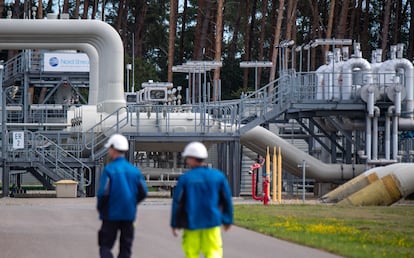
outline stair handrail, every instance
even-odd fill
[[[99,122],[87,130],[82,134],[83,140],[82,142],[86,149],[91,151],[91,156],[93,160],[94,158],[98,147],[102,146],[103,143],[106,142],[110,135],[117,132],[128,124],[129,122],[128,110],[127,107],[121,107],[115,111],[107,116]],[[102,125],[109,120],[114,117],[116,118],[115,122],[108,127],[103,127]],[[121,114],[126,114],[125,116],[121,116]],[[106,130],[101,130],[104,128]]]
[[[290,74],[284,74],[275,80],[267,84],[259,89],[255,91],[241,96],[240,100],[237,104],[239,107],[239,124],[246,124],[252,123],[256,124],[259,123],[256,118],[261,116],[262,117],[269,112],[271,112],[276,115],[281,113],[287,109],[292,101],[291,94],[291,90],[288,86],[291,81],[293,76]]]
[[[86,169],[87,173],[87,177],[85,179],[85,186],[91,185],[92,177],[92,171],[90,167],[81,160],[50,139],[44,135],[39,133],[35,133],[35,139],[32,148],[35,154],[39,155],[43,160],[43,164],[47,164],[55,166],[55,172],[60,172],[60,174],[64,176],[68,175],[72,179],[78,180],[82,176],[77,170],[70,167],[64,162],[60,160],[59,156],[64,156],[71,159],[74,162],[79,164],[82,169]],[[37,146],[37,140],[39,137],[43,145],[41,146]],[[54,153],[50,150],[54,150],[55,153],[60,155],[50,155]],[[39,151],[41,150],[49,150],[47,151]],[[70,175],[67,171],[71,171]],[[71,174],[74,176],[70,176]]]

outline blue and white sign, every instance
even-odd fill
[[[13,141],[13,149],[23,149],[24,147],[24,132],[22,131],[16,131],[12,133]]]
[[[43,60],[43,71],[48,72],[90,72],[90,64],[88,56],[84,53],[64,53],[52,52],[50,53],[44,53]]]

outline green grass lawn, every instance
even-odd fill
[[[402,206],[404,205],[385,207],[381,206],[369,207],[342,207],[322,204],[318,205],[283,204],[279,205],[241,205],[235,205],[235,224],[239,226],[263,233],[271,236],[328,251],[346,257],[372,258],[377,257],[414,257],[414,206]]]

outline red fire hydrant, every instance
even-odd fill
[[[251,167],[251,171],[248,172],[252,174],[252,196],[254,200],[264,201],[263,202],[263,204],[266,205],[268,204],[269,200],[268,192],[269,182],[265,174],[263,176],[263,180],[262,187],[263,195],[259,198],[256,194],[256,174],[258,170],[259,169],[263,166],[265,161],[264,159],[260,157]]]

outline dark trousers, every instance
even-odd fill
[[[116,240],[118,231],[120,231],[120,236],[119,253],[118,258],[131,258],[131,249],[134,237],[134,226],[132,221],[110,221],[104,220],[98,234],[98,238],[100,257],[103,258],[113,258],[111,250]]]

